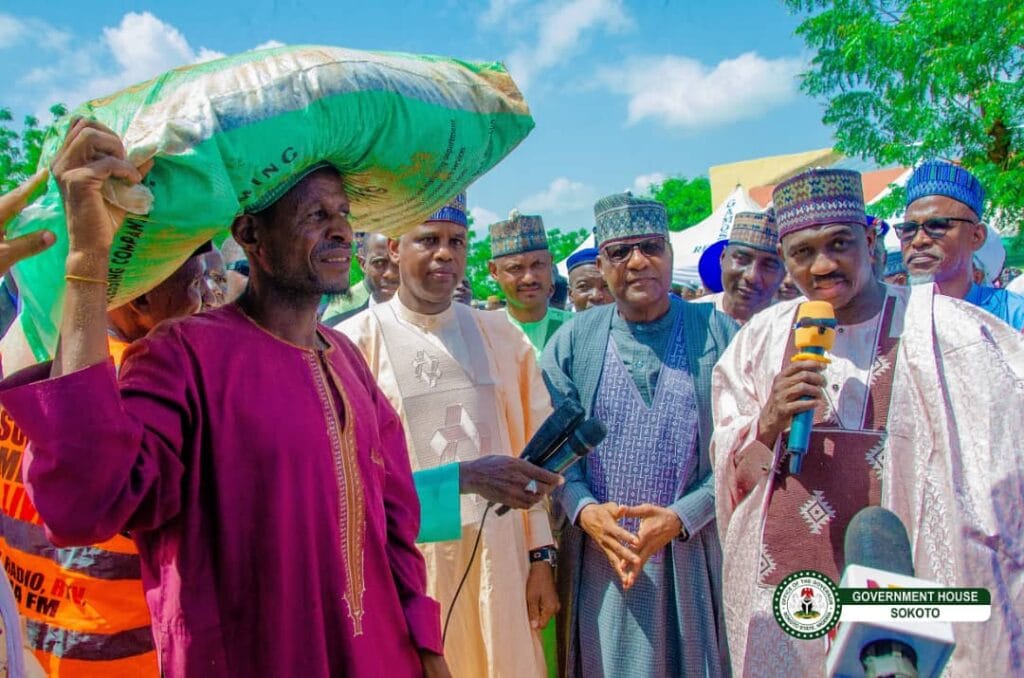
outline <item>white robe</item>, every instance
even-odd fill
[[[916,576],[951,586],[985,587],[992,592],[992,617],[988,622],[953,625],[957,644],[949,676],[1022,675],[1024,666],[1024,340],[1013,328],[966,302],[937,295],[931,285],[912,288],[888,288],[888,293],[907,299],[890,407],[885,465],[882,480],[882,505],[896,513],[906,525],[912,548]],[[738,334],[714,370],[713,387],[715,431],[711,451],[715,466],[718,527],[723,541],[724,600],[727,631],[735,675],[823,676],[825,640],[801,641],[786,635],[772,617],[772,589],[758,585],[760,538],[767,506],[767,483],[762,480],[745,497],[737,496],[732,471],[734,456],[754,441],[757,420],[792,337],[792,317],[800,299],[775,305],[754,317]],[[846,382],[839,394],[827,390],[841,411],[847,409],[842,397],[863,397],[865,374],[837,340],[835,375],[828,375],[830,387],[842,375]],[[860,379],[862,388],[847,388]]]

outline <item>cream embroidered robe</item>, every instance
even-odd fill
[[[402,305],[397,295],[392,300],[346,321],[339,328],[359,346],[380,386],[402,418],[414,472],[490,454],[517,455],[551,410],[550,400],[528,339],[500,313],[486,313],[455,303],[439,315],[418,315]],[[553,543],[548,516],[542,503],[527,512],[513,511],[503,516],[488,515],[479,551],[454,610],[446,642],[446,657],[455,678],[547,675],[538,634],[529,627],[525,597],[529,550]],[[485,502],[475,495],[461,497],[462,536],[459,540],[419,545],[427,561],[430,594],[439,601],[445,615],[467,565]]]
[[[886,292],[903,300],[900,347],[897,353],[882,470],[881,504],[899,515],[909,533],[917,576],[952,586],[987,587],[992,593],[992,618],[986,623],[957,625],[951,675],[1020,675],[1024,668],[1024,444],[1024,338],[998,319],[962,301],[935,295],[930,285],[912,289],[889,287]],[[735,675],[821,676],[824,667],[825,641],[801,641],[786,635],[771,616],[772,588],[761,585],[763,532],[770,481],[739,462],[757,448],[755,425],[792,336],[791,318],[800,299],[775,305],[754,317],[738,334],[714,370],[713,387],[715,430],[711,451],[715,466],[718,526],[723,542],[725,616]],[[842,420],[851,419],[862,406],[871,367],[853,355],[870,341],[838,335],[826,390]]]

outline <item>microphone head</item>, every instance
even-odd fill
[[[914,573],[911,548],[906,530],[899,517],[889,510],[879,507],[867,507],[858,512],[850,522],[847,528],[844,541],[844,553],[847,566],[855,564],[906,576],[913,577]]]
[[[797,322],[803,318],[826,319],[835,319],[834,309],[830,303],[826,301],[808,301],[800,304],[797,311]]]
[[[596,447],[603,441],[607,434],[607,428],[601,421],[595,418],[590,418],[583,422],[576,430],[576,435],[589,451]]]
[[[835,328],[835,314],[832,305],[825,301],[809,301],[801,303],[798,308],[796,318],[796,326],[794,334],[794,345],[799,349],[815,347],[830,351],[833,345],[836,333]],[[817,325],[814,321],[830,321],[829,324],[823,323]]]

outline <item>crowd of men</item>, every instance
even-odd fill
[[[569,257],[566,289],[573,311],[556,307],[554,263],[541,217],[517,214],[491,226],[491,273],[508,303],[498,311],[475,309],[465,272],[469,237],[464,194],[397,239],[366,233],[355,250],[343,177],[327,163],[309,167],[267,209],[238,216],[222,249],[204,244],[165,281],[120,308],[106,308],[107,261],[123,215],[102,198],[105,179],[142,180],[116,136],[97,123],[77,121],[52,166],[68,215],[67,287],[56,359],[7,376],[0,386],[6,452],[22,459],[19,477],[6,479],[32,500],[3,503],[1,548],[21,612],[28,656],[43,675],[673,676],[822,675],[825,644],[787,636],[772,616],[774,588],[791,572],[813,568],[838,581],[843,569],[842,535],[854,514],[869,504],[891,508],[908,529],[917,575],[950,586],[985,587],[993,597],[989,623],[957,626],[951,675],[1024,673],[1024,579],[1020,517],[1024,512],[1024,298],[989,284],[1000,272],[975,256],[993,236],[984,223],[984,190],[969,172],[948,162],[924,162],[908,183],[906,216],[894,227],[903,251],[896,266],[879,243],[889,225],[866,215],[860,174],[847,170],[807,169],[776,187],[768,212],[736,214],[729,238],[709,247],[700,268],[708,294],[691,302],[672,292],[672,252],[663,205],[628,193],[605,196],[594,205],[596,247]],[[547,416],[567,400],[606,425],[607,437],[562,477],[517,458]],[[804,298],[831,303],[839,327],[829,363],[793,359],[793,317]],[[785,440],[794,414],[814,411],[806,465],[799,475],[788,471]],[[16,573],[39,572],[61,603],[46,615],[26,596]],[[0,244],[3,270],[53,243],[44,233]],[[28,190],[0,198],[4,222],[24,204]],[[357,289],[347,285],[353,253],[365,276]]]

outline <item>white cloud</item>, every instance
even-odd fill
[[[45,22],[34,18],[19,18],[8,14],[0,13],[0,49],[10,48],[24,42],[30,42],[33,49],[54,50],[65,49],[70,40],[71,36],[66,32],[56,28]]]
[[[138,13],[131,12],[124,15],[119,26],[103,28],[104,40],[122,70],[117,76],[133,81],[142,81],[170,68],[193,62],[197,56],[181,33],[174,27],[162,21],[148,12]]]
[[[522,9],[525,0],[490,0],[486,10],[481,16],[479,20],[480,25],[485,28],[491,28],[503,23],[507,23],[515,19],[513,10]]]
[[[675,55],[630,59],[623,67],[603,69],[598,78],[612,91],[629,97],[628,122],[634,124],[646,119],[653,119],[667,127],[683,129],[706,128],[760,116],[764,111],[784,104],[795,96],[797,89],[797,76],[805,63],[799,58],[766,59],[755,52],[747,52],[735,58],[721,61],[711,68],[694,59]]]
[[[573,181],[565,177],[560,177],[553,180],[546,189],[522,199],[519,204],[519,208],[522,213],[560,214],[592,208],[593,204],[596,199],[596,191],[591,187],[580,182]]]
[[[0,49],[10,47],[20,40],[25,31],[25,27],[24,23],[12,16],[5,14],[0,14]]]
[[[479,231],[484,230],[491,224],[502,220],[497,214],[485,208],[478,206],[473,206],[469,211],[473,219],[473,231]]]
[[[41,36],[57,54],[56,61],[32,68],[20,79],[19,85],[36,90],[28,92],[42,114],[53,102],[62,102],[73,108],[85,101],[112,93],[127,86],[147,80],[173,68],[223,58],[226,53],[204,46],[194,47],[178,29],[148,12],[130,12],[125,14],[117,25],[103,28],[100,36],[90,39],[76,38],[74,46],[69,35],[33,18],[17,19],[0,13],[0,49],[15,22],[22,27],[21,32]],[[269,39],[256,48],[282,46],[279,41]]]
[[[665,181],[668,177],[665,173],[659,172],[651,172],[653,173],[639,175],[634,179],[632,191],[636,196],[645,196],[649,195],[652,186],[659,185]]]
[[[222,52],[204,47],[203,46],[195,56],[193,63],[201,63],[223,58],[228,55]]]
[[[286,44],[275,39],[272,39],[260,44],[253,48],[255,50],[267,49],[271,48],[282,47]]]
[[[634,23],[625,10],[622,0],[550,0],[529,6],[521,0],[492,0],[481,19],[483,27],[495,28],[503,22],[505,29],[515,31],[526,30],[537,38],[535,42],[519,42],[507,58],[508,68],[521,88],[525,88],[535,76],[578,52],[588,33],[598,31],[617,33],[631,28]]]

